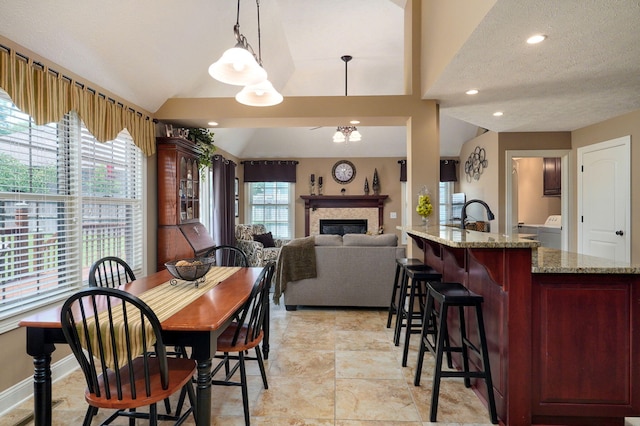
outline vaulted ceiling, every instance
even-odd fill
[[[640,108],[640,0],[497,0],[444,70],[421,97],[439,101],[441,116],[441,156],[456,156],[462,143],[475,136],[479,128],[497,131],[569,131]],[[217,82],[208,75],[206,68],[235,43],[233,36],[237,7],[236,1],[188,0],[142,0],[123,2],[90,0],[24,1],[0,0],[0,35],[153,113],[168,99],[175,97],[233,97],[240,88]],[[396,95],[404,92],[404,0],[261,0],[260,5],[262,61],[272,83],[285,96],[342,96],[345,89],[345,69],[340,57],[349,53],[354,59],[348,65],[348,95]],[[215,128],[217,145],[241,158],[274,157],[336,157],[331,138],[336,126],[323,123],[316,126],[265,128]],[[364,139],[359,145],[353,144],[341,156],[402,156],[406,155],[404,126],[360,127]],[[240,29],[257,52],[256,2],[241,1]],[[549,38],[539,46],[526,45],[525,38],[535,33],[545,33]],[[481,91],[473,97],[463,93],[471,87]],[[497,119],[492,114],[500,109],[505,114]],[[300,140],[312,142],[301,147]]]

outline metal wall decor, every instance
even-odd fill
[[[486,152],[484,148],[477,146],[474,150],[469,156],[465,163],[465,171],[468,183],[472,180],[479,180],[484,168],[486,168],[488,164],[486,157]]]

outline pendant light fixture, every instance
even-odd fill
[[[333,142],[337,143],[348,142],[356,142],[360,141],[362,137],[358,130],[356,126],[338,126],[336,132],[333,137]],[[352,56],[348,55],[345,55],[341,57],[345,64],[345,98],[347,95],[347,90],[348,74],[347,72],[348,62],[352,60]]]
[[[244,35],[240,33],[239,17],[240,11],[240,0],[237,1],[237,19],[234,28],[234,34],[237,42],[235,46],[224,52],[221,58],[209,67],[209,74],[215,79],[227,84],[244,86],[261,83],[267,79],[267,73],[259,63],[252,48]]]
[[[271,106],[279,104],[283,101],[283,96],[275,89],[270,81],[265,78],[265,80],[258,83],[245,86],[235,97],[238,102],[250,106]],[[258,36],[258,63],[262,69],[261,48],[260,8],[259,0],[256,0],[257,10]]]
[[[234,26],[234,34],[238,44],[224,52],[221,58],[209,67],[209,74],[215,79],[227,84],[245,86],[235,97],[238,102],[250,106],[271,106],[281,103],[283,99],[282,95],[276,91],[272,84],[267,79],[267,73],[262,66],[261,51],[260,7],[259,0],[256,0],[258,25],[258,52],[257,56],[244,35],[240,33],[239,17],[240,11],[240,0],[237,2],[237,20]]]

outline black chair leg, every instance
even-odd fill
[[[259,349],[260,348],[256,347],[256,356],[261,375],[263,382],[264,389],[268,389],[268,385],[266,373],[264,366],[263,360]]]
[[[403,323],[405,316],[405,312],[404,308],[407,294],[408,284],[408,278],[403,268],[401,285],[398,299],[396,321],[394,335],[394,345],[399,346],[400,335]]]
[[[243,404],[244,416],[245,422],[245,426],[250,426],[250,419],[248,399],[248,392],[246,374],[244,354],[243,352],[239,352],[239,364],[241,380],[241,385]]]
[[[419,386],[420,384],[421,374],[423,366],[424,356],[427,349],[430,320],[433,314],[433,309],[434,301],[429,292],[428,291],[426,301],[421,334],[420,345],[414,380],[414,385]],[[450,354],[448,353],[448,358],[450,358]],[[434,330],[438,330],[435,327]]]
[[[482,308],[479,305],[476,309],[476,315],[479,331],[480,343],[485,374],[485,381],[487,388],[488,401],[490,414],[490,417],[492,424],[498,424],[496,405],[492,381],[486,335],[484,327]]]
[[[445,305],[440,307],[439,323],[439,327],[436,345],[436,366],[433,380],[432,397],[430,412],[430,422],[436,422],[440,383],[441,381],[443,349],[444,345],[445,335],[447,335],[447,313],[448,307]]]
[[[402,366],[406,368],[407,364],[408,356],[410,340],[410,336],[412,332],[413,324],[413,313],[415,304],[415,300],[417,292],[417,288],[422,284],[416,280],[412,280],[407,313],[406,312],[405,333],[405,337],[403,349]]]
[[[392,320],[393,315],[398,315],[398,305],[397,298],[398,300],[398,295],[400,272],[402,268],[401,265],[397,264],[396,267],[394,282],[390,303],[389,308],[387,321],[386,328],[390,328]]]

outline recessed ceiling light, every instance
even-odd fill
[[[465,93],[469,95],[474,95],[478,93],[478,90],[476,89],[471,89],[465,92]]]
[[[358,120],[352,120],[351,119],[350,124],[355,124],[353,125],[357,124],[360,124],[360,121]]]
[[[538,34],[539,35],[535,35],[528,38],[527,41],[528,44],[536,44],[541,42],[545,40],[546,39],[546,35]]]
[[[214,121],[211,121],[207,123],[209,126],[218,126],[219,123]]]
[[[493,116],[499,117],[503,115],[503,112],[499,111],[495,112],[494,111]]]

